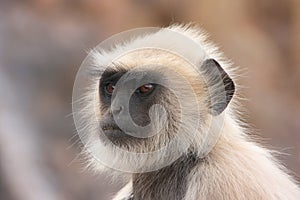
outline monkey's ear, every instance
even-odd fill
[[[201,67],[201,72],[204,73],[205,81],[207,85],[208,91],[208,100],[209,108],[211,112],[211,114],[215,116],[221,114],[227,106],[228,104],[231,100],[234,94],[235,90],[235,86],[233,81],[220,65],[216,60],[212,59],[208,59],[203,62],[203,63]]]

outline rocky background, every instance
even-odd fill
[[[294,0],[189,0],[183,1],[175,0],[39,0],[0,0],[0,200],[107,200],[124,183],[111,181],[108,177],[101,175],[96,176],[83,170],[84,165],[77,156],[80,149],[78,144],[73,145],[77,139],[71,115],[71,105],[72,87],[76,72],[85,56],[87,51],[112,34],[132,28],[150,26],[165,26],[175,22],[197,22],[211,34],[211,39],[217,43],[229,58],[244,71],[241,81],[244,86],[242,92],[245,99],[243,106],[248,112],[242,117],[257,130],[254,134],[264,138],[261,142],[270,148],[284,152],[279,157],[295,177],[300,181],[300,0]]]

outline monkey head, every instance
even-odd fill
[[[206,55],[192,63],[184,57],[173,52],[158,48],[139,48],[122,54],[109,63],[103,62],[103,58],[110,56],[108,52],[94,51],[92,56],[93,64],[97,70],[92,83],[93,87],[87,93],[85,100],[86,106],[84,111],[90,132],[85,134],[89,151],[102,159],[106,157],[107,161],[119,166],[127,166],[126,170],[133,168],[147,170],[151,170],[154,165],[161,162],[170,163],[181,155],[191,151],[204,154],[210,144],[209,140],[215,141],[212,136],[212,132],[218,131],[220,119],[214,125],[213,120],[221,115],[231,100],[235,89],[235,85],[230,77],[216,60]],[[100,67],[105,63],[106,67]]]

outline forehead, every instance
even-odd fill
[[[112,70],[110,70],[112,73],[118,71],[129,71],[133,69],[139,68],[140,70],[151,71],[148,69],[152,69],[162,74],[169,74],[170,71],[176,72],[182,76],[187,76],[191,78],[195,76],[199,75],[198,67],[191,63],[186,59],[182,56],[170,51],[159,49],[147,48],[149,49],[139,49],[128,52],[125,53],[111,61],[108,65]]]
[[[146,66],[146,65],[159,66],[166,68],[171,68],[175,69],[179,68],[176,66],[184,66],[191,67],[191,64],[183,57],[173,52],[161,49],[154,49],[151,48],[147,49],[138,49],[127,53],[122,55],[116,59],[116,62],[125,63],[126,63],[126,67],[131,68],[133,68],[141,65],[142,64]]]

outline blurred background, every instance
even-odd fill
[[[271,148],[284,152],[279,157],[295,177],[300,181],[300,0],[189,0],[183,1],[175,0],[16,0],[0,0],[0,200],[107,200],[122,186],[122,182],[113,182],[103,175],[96,176],[89,172],[83,171],[84,164],[77,157],[80,150],[79,145],[72,145],[76,140],[76,132],[71,115],[71,101],[73,83],[76,73],[88,50],[111,35],[132,28],[150,26],[165,26],[175,22],[196,22],[209,32],[212,40],[218,44],[225,53],[237,65],[248,73],[240,80],[244,86],[242,93],[247,100],[242,103],[248,111],[244,118],[257,129],[257,135],[263,137],[262,143]]]

